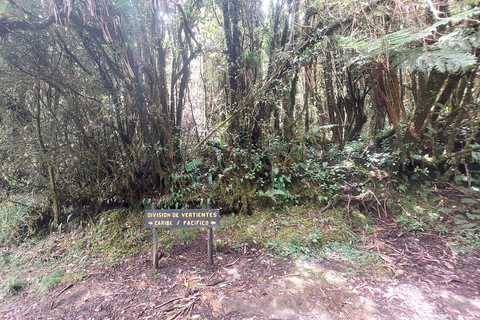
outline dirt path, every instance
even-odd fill
[[[159,271],[152,270],[148,252],[134,257],[117,267],[85,271],[88,275],[79,282],[58,288],[44,296],[36,296],[27,289],[19,296],[0,305],[0,318],[11,319],[295,319],[480,319],[480,255],[477,251],[466,255],[457,255],[437,237],[430,235],[415,236],[397,231],[392,225],[393,221],[378,221],[376,235],[364,250],[376,251],[386,263],[382,268],[371,268],[360,261],[352,262],[334,252],[328,258],[292,261],[276,259],[262,249],[248,246],[241,253],[224,250],[215,253],[215,267],[210,270],[205,269],[205,239],[199,239],[193,244],[175,247],[171,255],[161,258]]]

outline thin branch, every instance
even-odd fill
[[[444,18],[439,17],[438,13],[442,13],[440,11],[436,10],[436,9],[432,1],[430,0],[426,0],[426,1],[428,4],[431,12],[436,20],[443,20]]]
[[[225,125],[238,113],[244,110],[249,105],[244,105],[243,107],[238,110],[233,112],[228,118],[223,121],[213,130],[201,141],[192,149],[191,154],[194,154],[200,146],[209,140],[211,136]]]

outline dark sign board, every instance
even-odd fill
[[[203,209],[181,210],[167,210],[154,209],[145,211],[145,228],[215,228],[219,227],[219,209]]]

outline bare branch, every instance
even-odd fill
[[[437,20],[441,20],[444,18],[440,18],[438,14],[438,13],[442,13],[440,11],[436,10],[436,9],[432,1],[433,0],[426,0],[427,4],[428,3],[431,13],[432,11],[433,17]]]
[[[55,17],[52,15],[43,21],[39,23],[34,24],[26,21],[18,20],[10,20],[6,19],[0,20],[0,38],[5,39],[11,32],[19,30],[22,31],[37,31],[45,29],[51,25],[55,21]]]

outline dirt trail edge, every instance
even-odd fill
[[[206,271],[205,239],[198,239],[192,244],[174,247],[172,254],[159,260],[160,270],[152,270],[148,252],[140,254],[115,267],[87,271],[87,276],[75,283],[59,287],[45,295],[35,295],[27,289],[21,295],[0,304],[0,318],[9,319],[423,319],[480,319],[480,297],[479,292],[480,256],[477,251],[464,256],[455,254],[439,239],[429,235],[416,237],[408,234],[377,232],[377,236],[365,250],[376,251],[385,261],[385,266],[376,270],[348,260],[336,253],[325,259],[291,260],[275,259],[261,248],[246,246],[241,253],[224,250],[215,252],[215,267]]]

